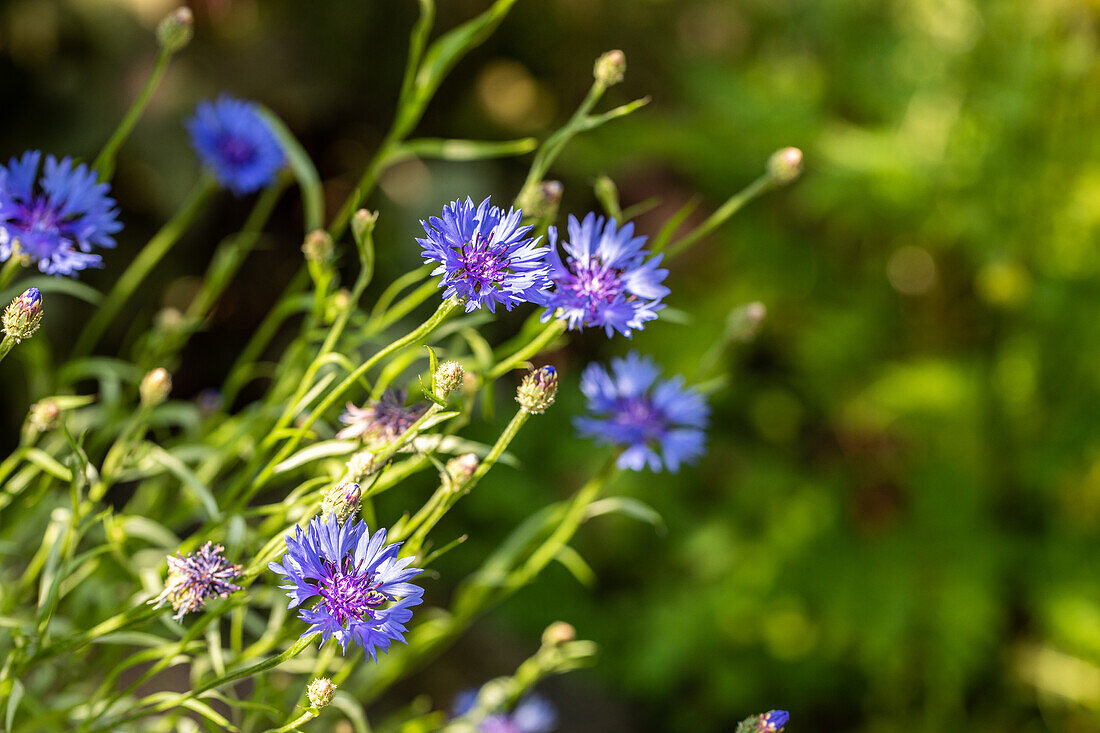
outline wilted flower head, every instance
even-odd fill
[[[192,145],[202,162],[211,169],[221,185],[240,195],[253,192],[271,183],[284,163],[284,152],[254,103],[222,95],[215,101],[203,101],[197,105],[195,115],[187,121],[186,125],[191,137]]]
[[[683,377],[677,376],[667,380],[658,380],[661,372],[652,359],[633,352],[626,357],[612,359],[610,374],[602,365],[590,364],[582,374],[581,389],[588,400],[588,408],[594,417],[574,417],[574,424],[581,433],[602,443],[624,447],[617,464],[621,468],[639,471],[646,467],[655,472],[664,468],[675,473],[682,463],[690,462],[703,454],[709,409],[701,393],[685,386]]]
[[[41,321],[43,300],[40,291],[36,288],[30,288],[14,299],[3,312],[2,320],[4,333],[18,343],[34,334],[38,329]]]
[[[558,381],[556,369],[552,366],[548,365],[527,373],[517,391],[517,399],[522,409],[531,414],[541,414],[553,404],[557,393]]]
[[[310,625],[302,637],[319,631],[322,635],[322,645],[334,636],[345,653],[348,641],[353,641],[375,660],[378,650],[387,652],[392,640],[404,642],[405,624],[412,616],[411,607],[421,603],[423,590],[409,581],[422,570],[408,567],[414,558],[397,558],[400,543],[385,545],[387,531],[381,528],[371,536],[365,522],[339,524],[334,515],[325,520],[314,515],[305,531],[297,526],[295,536],[286,536],[287,552],[280,563],[270,563],[271,570],[282,575],[290,602],[287,608],[294,608],[315,597],[321,599],[309,608],[302,607],[298,617]]]
[[[311,706],[319,709],[325,707],[331,703],[337,687],[329,678],[314,678],[307,687],[307,697]]]
[[[0,165],[0,262],[13,256],[15,245],[33,261],[43,273],[54,275],[70,275],[85,268],[101,266],[102,258],[97,254],[91,254],[92,248],[113,248],[116,243],[112,235],[122,229],[114,199],[109,197],[110,185],[97,182],[97,173],[83,164],[75,165],[68,156],[59,162],[51,155],[47,156],[41,178],[37,177],[42,154],[38,151],[27,151],[18,159],[12,158],[6,167]]]
[[[422,405],[405,406],[405,392],[400,390],[387,390],[379,400],[372,401],[362,408],[355,407],[352,403],[348,403],[340,419],[347,427],[338,432],[336,438],[347,439],[359,438],[364,440],[377,439],[386,442],[392,441],[402,434],[423,415],[426,408]]]
[[[778,733],[783,731],[789,719],[788,711],[781,710],[773,710],[766,713],[749,717],[738,725],[736,733]]]
[[[617,228],[615,221],[589,213],[581,223],[571,215],[568,220],[569,241],[561,244],[566,256],[564,260],[558,254],[558,233],[555,227],[548,228],[550,246],[546,258],[554,288],[543,295],[541,303],[548,307],[541,320],[550,321],[559,307],[571,330],[590,326],[603,327],[609,338],[616,330],[629,337],[633,329],[642,329],[646,322],[657,318],[657,311],[664,307],[660,300],[670,292],[662,283],[669,272],[658,267],[662,256],[647,257],[644,237],[635,237],[633,223]]]
[[[231,582],[242,573],[241,566],[229,563],[222,555],[225,547],[208,542],[195,553],[184,556],[167,556],[168,572],[163,591],[149,602],[157,607],[169,602],[176,611],[174,618],[178,621],[187,613],[199,610],[204,606],[207,599],[216,597],[224,598],[241,588]]]
[[[465,202],[455,201],[444,207],[440,217],[431,217],[427,222],[421,221],[427,237],[416,241],[422,246],[422,256],[426,261],[440,263],[432,275],[444,275],[439,286],[445,288],[444,298],[456,297],[465,301],[467,313],[483,306],[493,312],[499,303],[509,310],[521,302],[538,302],[540,291],[548,287],[547,268],[543,260],[545,247],[538,246],[538,238],[527,237],[532,226],[521,226],[522,212],[516,209],[505,210],[492,206],[488,197],[476,207],[468,197]]]
[[[484,733],[549,733],[557,727],[557,713],[553,706],[541,696],[533,695],[520,701],[510,713],[497,713],[486,717],[479,725],[479,732]],[[470,711],[476,702],[479,693],[475,690],[468,690],[457,696],[453,708],[454,717],[459,717]]]

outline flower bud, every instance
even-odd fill
[[[2,317],[4,333],[17,343],[33,335],[39,327],[41,321],[43,301],[40,291],[36,288],[30,288],[14,299],[5,310]]]
[[[543,181],[532,187],[525,187],[518,198],[518,207],[527,219],[551,219],[556,216],[559,204],[563,194],[563,184],[559,181],[553,180],[549,181]]]
[[[338,524],[342,524],[359,510],[361,495],[361,489],[358,483],[346,482],[337,485],[328,492],[322,501],[322,520],[327,522],[330,516],[335,515],[337,519]]]
[[[335,246],[332,237],[325,230],[314,230],[307,235],[301,249],[307,260],[319,264],[324,264],[330,261],[335,253]]]
[[[171,375],[163,368],[156,368],[146,374],[141,383],[139,389],[140,399],[143,406],[152,407],[163,403],[169,396],[172,386]]]
[[[330,704],[332,700],[337,687],[329,678],[316,678],[311,681],[307,687],[307,696],[311,706],[318,709],[323,708]]]
[[[789,712],[782,710],[773,710],[763,714],[752,716],[744,720],[737,726],[736,733],[779,733],[783,731],[789,719]]]
[[[445,465],[446,473],[443,481],[453,490],[458,490],[471,478],[481,462],[475,454],[470,453],[450,459]]]
[[[357,452],[351,456],[346,465],[349,476],[352,480],[361,480],[371,475],[374,471],[374,456],[372,452],[368,450],[363,450]]]
[[[156,314],[156,321],[159,328],[164,331],[169,332],[174,332],[179,330],[184,323],[184,314],[178,309],[170,306],[162,309]]]
[[[44,399],[33,404],[30,409],[29,416],[29,421],[32,427],[39,432],[45,432],[57,426],[60,415],[60,408],[54,400],[50,399]]]
[[[169,14],[160,22],[156,30],[157,41],[162,48],[171,53],[175,53],[188,45],[193,35],[193,15],[191,9],[187,7],[180,7]]]
[[[570,624],[559,621],[551,624],[545,629],[542,635],[542,645],[549,647],[555,647],[568,642],[576,640],[576,632],[574,627]]]
[[[606,87],[610,87],[619,83],[623,80],[626,68],[625,54],[620,50],[615,49],[604,53],[595,61],[593,74],[596,81]]]
[[[788,147],[777,151],[770,156],[767,165],[767,171],[774,182],[781,185],[789,184],[795,180],[801,175],[803,164],[803,154],[801,150],[794,147]]]
[[[751,342],[759,332],[767,313],[766,305],[758,301],[754,301],[736,308],[731,312],[727,321],[727,336],[729,340],[744,343]]]
[[[373,212],[366,209],[359,209],[354,214],[351,221],[351,228],[355,241],[361,243],[364,239],[372,230],[378,218],[378,212]]]
[[[558,386],[556,369],[549,365],[532,371],[526,375],[517,391],[517,399],[522,409],[531,414],[541,414],[553,404]]]
[[[462,387],[465,371],[461,365],[455,361],[448,361],[439,365],[434,376],[435,392],[437,397],[445,401],[452,392]]]

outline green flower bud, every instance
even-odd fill
[[[311,706],[319,709],[328,706],[331,702],[337,687],[329,678],[316,678],[311,681],[307,687],[307,696]]]
[[[465,372],[461,364],[455,361],[448,361],[439,365],[434,376],[435,392],[440,399],[446,400],[449,395],[462,386]]]
[[[33,404],[30,409],[29,416],[29,422],[34,429],[39,432],[45,432],[56,427],[60,416],[60,409],[57,403],[51,399],[44,399]]]
[[[20,343],[24,339],[33,335],[39,328],[42,316],[43,299],[40,292],[37,288],[30,288],[14,299],[5,310],[2,317],[4,333],[16,343]]]
[[[570,624],[559,621],[551,624],[545,629],[542,635],[542,645],[549,647],[555,647],[576,639],[576,632],[574,627]]]
[[[163,368],[156,368],[147,373],[140,384],[139,393],[142,405],[152,407],[160,404],[167,400],[172,388],[171,375]]]
[[[594,64],[594,77],[596,81],[608,87],[618,84],[623,80],[626,68],[625,54],[620,50],[611,50],[600,56]]]
[[[161,47],[171,53],[175,53],[188,45],[193,36],[193,15],[191,9],[187,7],[180,7],[166,16],[159,24],[156,31],[157,40]]]
[[[767,172],[776,184],[784,185],[791,183],[801,175],[803,164],[803,154],[800,149],[793,147],[788,147],[777,151],[770,156],[767,165]]]
[[[444,482],[453,492],[461,489],[472,476],[478,467],[480,462],[476,454],[468,453],[450,460],[445,464],[446,473],[443,477]]]
[[[325,264],[332,260],[335,254],[335,245],[331,236],[325,230],[316,230],[308,234],[301,248],[307,260],[319,264]]]
[[[361,489],[358,483],[346,482],[334,486],[326,495],[322,501],[322,520],[327,521],[330,516],[335,515],[339,524],[342,524],[360,509]]]
[[[523,380],[517,391],[517,399],[522,409],[531,414],[541,414],[553,404],[558,386],[556,369],[552,366],[545,366],[539,369],[531,371]]]
[[[346,465],[349,476],[352,480],[361,480],[369,476],[374,473],[374,455],[368,450],[363,450],[357,452],[351,456]]]

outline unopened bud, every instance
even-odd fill
[[[33,404],[30,409],[29,416],[29,421],[32,427],[39,432],[44,432],[56,427],[60,414],[60,408],[54,400],[50,399],[44,399]]]
[[[767,313],[766,306],[757,300],[743,305],[735,309],[730,313],[727,323],[727,336],[729,340],[739,342],[746,343],[754,340],[761,328]]]
[[[736,733],[781,733],[790,719],[788,712],[783,710],[773,710],[766,713],[752,716],[744,720],[737,726]]]
[[[163,368],[156,368],[146,374],[141,383],[139,389],[140,398],[142,405],[150,407],[163,403],[169,396],[172,386],[171,375]]]
[[[556,394],[558,385],[556,368],[548,365],[532,371],[526,375],[517,391],[517,399],[522,409],[531,414],[541,414],[553,404]]]
[[[186,47],[192,38],[193,34],[193,15],[191,9],[187,7],[180,7],[169,14],[160,22],[156,30],[157,39],[160,46],[170,53],[174,53]]]
[[[546,628],[542,635],[542,645],[550,647],[555,647],[568,642],[576,640],[576,633],[575,629],[571,624],[559,621],[553,623]]]
[[[184,324],[184,315],[179,309],[172,307],[166,307],[157,312],[156,321],[161,330],[170,332],[177,331]]]
[[[462,392],[465,397],[473,397],[477,392],[479,388],[479,384],[478,377],[471,372],[466,372],[463,377],[462,385],[461,386]]]
[[[801,175],[803,163],[803,154],[800,149],[793,147],[788,147],[777,151],[770,156],[767,165],[767,170],[772,180],[778,184],[783,185],[791,183]]]
[[[361,480],[371,475],[374,471],[374,455],[368,450],[363,450],[357,452],[351,456],[346,465],[349,476],[352,480]]]
[[[301,249],[307,260],[319,264],[324,264],[330,261],[335,253],[335,246],[332,237],[325,230],[314,230],[307,235]]]
[[[374,212],[364,209],[359,209],[354,214],[351,221],[351,227],[354,239],[359,243],[371,232],[378,218],[378,212]]]
[[[563,192],[563,184],[559,181],[552,180],[539,182],[537,185],[525,187],[519,195],[517,205],[522,211],[526,219],[553,219],[556,215]]]
[[[625,54],[620,50],[615,49],[604,53],[595,61],[593,74],[596,81],[607,87],[618,84],[623,80],[626,68]]]
[[[445,401],[452,392],[462,387],[465,371],[461,365],[455,361],[448,361],[439,365],[434,376],[435,392],[437,397]]]
[[[43,301],[40,291],[36,288],[30,288],[17,297],[7,306],[2,317],[4,333],[16,343],[31,336],[38,330],[42,317]]]
[[[311,681],[307,687],[307,696],[311,706],[318,709],[323,708],[330,704],[337,688],[337,685],[327,678],[316,678]]]
[[[342,524],[359,510],[361,495],[361,489],[359,484],[354,482],[347,482],[336,485],[328,492],[322,501],[322,520],[327,522],[330,516],[336,515],[338,524]]]
[[[444,480],[450,487],[453,491],[459,489],[471,478],[478,467],[480,462],[478,458],[475,454],[469,453],[454,458],[448,461],[445,466],[446,472]]]

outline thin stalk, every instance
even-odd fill
[[[430,334],[460,303],[456,298],[450,298],[442,302],[431,317],[415,329],[385,347],[376,353],[350,374],[335,388],[328,393],[325,398],[308,416],[293,436],[271,460],[252,484],[250,494],[258,491],[273,474],[275,466],[290,454],[300,443],[311,426],[330,408],[335,404],[373,367],[386,357],[414,343]]]
[[[297,718],[277,728],[268,729],[265,733],[288,733],[297,730],[299,726],[318,716],[312,710],[308,710]]]
[[[107,328],[117,316],[122,307],[138,288],[152,270],[191,225],[218,187],[213,178],[204,175],[196,185],[176,215],[158,231],[134,259],[98,308],[78,340],[73,352],[73,357],[84,356],[91,352]]]
[[[555,317],[545,326],[533,340],[494,366],[485,376],[490,380],[495,380],[509,371],[516,368],[538,353],[566,331],[567,322]]]
[[[676,256],[716,229],[748,203],[762,194],[775,187],[776,183],[772,176],[766,173],[732,196],[700,225],[680,239],[669,245],[666,251],[666,261]]]
[[[5,335],[0,343],[0,361],[2,361],[15,345],[16,343],[15,339],[9,335]]]
[[[159,52],[152,71],[145,84],[114,132],[95,159],[92,166],[97,171],[101,182],[109,181],[113,175],[115,164],[115,156],[131,132],[147,106],[153,94],[159,85],[166,71],[173,52],[164,48]]]
[[[15,278],[22,267],[23,256],[18,252],[17,247],[14,247],[8,259],[0,270],[0,291],[4,290]]]

